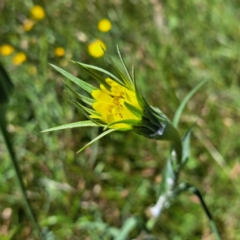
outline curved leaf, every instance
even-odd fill
[[[98,127],[100,126],[94,123],[90,120],[85,120],[87,121],[82,121],[66,124],[59,126],[48,129],[41,131],[42,132],[47,132],[59,130],[66,129],[81,127]]]
[[[79,150],[76,152],[79,153],[92,144],[101,138],[110,133],[114,131],[116,131],[116,129],[110,129],[106,131],[99,135],[83,147]]]
[[[97,88],[89,84],[82,80],[81,80],[68,72],[52,64],[49,65],[51,66],[60,73],[68,79],[75,83],[76,84],[83,89],[91,94],[91,93],[93,90],[97,90]]]
[[[206,79],[202,81],[195,86],[188,94],[183,100],[179,106],[174,116],[173,122],[173,126],[177,127],[179,120],[183,110],[187,103],[194,94],[209,80]]]

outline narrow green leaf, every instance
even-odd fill
[[[93,103],[97,101],[93,99],[85,96],[81,94],[77,93],[78,96],[82,101],[90,106],[92,106]]]
[[[131,75],[133,82],[134,84],[135,82],[135,68],[133,64],[132,66],[132,77]]]
[[[142,117],[143,113],[141,112],[143,111],[133,105],[128,103],[129,102],[124,102],[124,106],[131,112],[136,116],[138,117]]]
[[[90,120],[90,118],[86,111],[82,108],[82,105],[81,105],[75,100],[69,97],[68,102],[69,100],[71,104],[72,103],[85,117]]]
[[[131,217],[127,219],[124,224],[118,235],[114,240],[124,240],[129,239],[129,233],[136,227],[138,222],[136,217]]]
[[[105,78],[97,73],[96,74],[96,70],[91,69],[93,68],[88,68],[86,65],[79,62],[76,62],[77,64],[91,76],[101,84],[102,84],[106,87],[105,88],[109,90],[110,88],[110,87],[105,80]]]
[[[85,117],[99,126],[104,127],[107,125],[99,119],[94,119],[90,118],[90,117],[86,111],[84,106],[75,100],[70,98],[68,100],[82,113]],[[94,111],[90,113],[95,115],[102,116],[99,113],[93,110],[91,111]]]
[[[188,94],[183,100],[179,106],[175,114],[173,121],[173,124],[176,128],[178,125],[178,123],[183,110],[187,103],[194,94],[209,80],[206,79],[202,81],[195,86]]]
[[[50,64],[52,67],[68,79],[75,83],[76,84],[83,89],[91,94],[91,93],[93,90],[97,90],[97,88],[76,77],[62,69],[52,64]]]
[[[98,127],[100,126],[90,120],[86,120],[86,121],[73,122],[73,123],[66,124],[59,126],[48,129],[41,131],[42,132],[47,132],[60,130],[67,129],[82,127]]]
[[[71,85],[68,85],[65,81],[64,83],[65,87],[75,96],[80,100],[89,105],[92,106],[92,105],[95,101],[94,99],[90,98],[78,93],[69,86]]]
[[[110,58],[111,62],[111,63],[113,67],[117,72],[122,79],[123,82],[125,86],[126,87],[131,90],[134,90],[133,85],[134,84],[131,84],[127,78],[115,64],[113,60]],[[122,83],[121,85],[123,85]]]
[[[116,131],[116,129],[110,129],[106,131],[99,135],[91,141],[78,151],[76,152],[79,153],[92,144],[101,138],[110,133],[114,131]]]
[[[77,106],[89,114],[92,114],[101,116],[98,112],[83,105],[79,102],[73,99],[70,98],[69,101],[71,99],[71,102],[75,103],[76,107]]]
[[[139,124],[139,120],[133,119],[123,119],[125,120],[121,120],[113,122],[106,126],[106,128],[110,128],[108,127],[118,124],[126,124],[135,125]]]
[[[131,76],[129,72],[123,59],[121,55],[120,49],[119,48],[117,44],[117,51],[122,64],[124,68],[128,78],[127,80],[129,81],[131,85],[133,85],[133,81]]]
[[[115,80],[120,84],[122,84],[122,81],[114,75],[106,70],[95,66],[81,63],[80,62],[72,61],[73,63],[81,65],[86,67],[87,68],[93,69],[97,71],[99,71],[107,75],[113,79],[114,80]]]

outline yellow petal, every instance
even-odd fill
[[[93,90],[91,94],[92,94],[93,98],[97,100],[97,101],[106,102],[111,102],[112,100],[112,98],[106,93],[101,90]]]
[[[130,111],[125,105],[126,102],[134,106],[140,110],[142,110],[137,100],[135,92],[123,86],[108,77],[105,82],[109,85],[110,89],[106,89],[106,88],[102,83],[100,86],[100,90],[94,90],[92,93],[93,98],[97,101],[91,106],[101,115],[101,117],[93,115],[89,117],[100,119],[107,124],[110,124],[117,121],[124,120],[133,119],[140,120],[139,114],[136,117],[135,113]],[[131,124],[120,123],[122,124],[111,125],[110,128],[121,129],[133,129]]]

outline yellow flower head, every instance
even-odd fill
[[[77,92],[66,82],[64,83],[69,92],[69,101],[75,105],[88,119],[87,121],[82,121],[68,124],[46,130],[44,131],[51,131],[68,128],[79,127],[102,127],[106,130],[78,151],[78,153],[102,137],[114,131],[125,131],[132,130],[138,134],[142,135],[148,138],[152,138],[160,140],[170,140],[169,134],[172,134],[171,125],[167,117],[157,108],[151,107],[140,94],[137,89],[134,73],[134,69],[132,69],[132,74],[130,74],[121,56],[119,49],[118,50],[119,56],[126,73],[122,72],[113,62],[113,66],[118,74],[119,77],[103,69],[98,67],[77,62],[75,62],[81,69],[85,71],[93,78],[99,82],[99,87],[96,87],[72,75],[59,67],[52,65],[55,69],[68,79],[77,85],[89,95],[87,96]]]
[[[33,27],[35,23],[34,21],[30,19],[26,19],[23,23],[23,28],[26,32],[31,30]]]
[[[55,48],[55,52],[54,50],[56,56],[61,57],[63,57],[65,55],[65,51],[64,48],[60,47]]]
[[[98,29],[102,32],[107,32],[111,30],[112,26],[111,22],[107,19],[103,19],[99,21],[98,24]]]
[[[42,19],[45,17],[45,13],[44,9],[40,6],[38,5],[34,5],[31,9],[30,11],[33,18],[37,20],[41,20]]]
[[[136,115],[125,106],[125,103],[136,107],[141,113],[142,109],[137,100],[135,91],[127,88],[107,77],[106,82],[110,87],[108,91],[105,86],[101,84],[99,90],[93,90],[91,94],[96,101],[94,102],[92,106],[96,111],[99,115],[93,114],[89,116],[93,119],[99,119],[108,125],[114,122],[125,120],[141,120],[141,117],[138,115]],[[121,129],[132,129],[132,126],[129,124],[120,124],[111,125],[110,128]]]
[[[27,57],[24,53],[20,52],[21,53],[17,53],[14,57],[12,61],[14,65],[19,65],[26,61]]]
[[[0,49],[0,54],[4,56],[6,56],[11,55],[14,51],[14,49],[11,45],[5,44],[1,46]]]
[[[88,45],[88,51],[90,55],[96,58],[102,57],[104,54],[104,50],[106,50],[106,46],[105,44],[102,40],[98,39],[96,40],[95,40]]]

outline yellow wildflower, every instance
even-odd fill
[[[1,46],[0,49],[0,54],[4,56],[6,56],[11,55],[14,51],[14,49],[11,45],[5,44]]]
[[[31,9],[30,11],[33,18],[37,20],[41,20],[42,19],[45,17],[45,13],[44,9],[40,6],[38,5],[34,5]]]
[[[30,31],[33,27],[35,23],[34,21],[30,19],[26,19],[23,23],[23,29],[26,31]]]
[[[65,55],[65,51],[64,48],[60,47],[55,48],[55,52],[54,50],[56,56],[61,57]]]
[[[106,50],[106,46],[104,42],[102,40],[98,39],[96,40],[95,40],[88,45],[88,51],[90,55],[96,58],[102,57],[104,54],[103,48],[105,50]]]
[[[96,101],[92,106],[100,115],[93,114],[89,116],[93,119],[99,119],[108,125],[114,122],[122,120],[128,120],[128,119],[141,121],[141,117],[138,115],[136,115],[128,109],[125,105],[127,103],[132,105],[138,109],[141,113],[142,110],[138,102],[136,97],[136,93],[132,90],[130,90],[109,78],[107,78],[106,83],[111,87],[108,91],[102,83],[99,90],[93,90],[91,94]],[[126,129],[132,129],[132,125],[128,124],[116,124],[109,128],[122,129],[122,128]]]
[[[175,133],[174,127],[165,115],[157,108],[151,106],[147,102],[140,94],[137,88],[133,69],[131,75],[128,70],[121,56],[119,49],[118,50],[119,56],[126,73],[122,72],[113,62],[113,66],[120,77],[118,77],[104,69],[95,66],[84,64],[79,62],[75,62],[79,67],[100,83],[98,88],[76,77],[62,69],[52,64],[50,65],[53,67],[70,81],[74,83],[89,94],[89,96],[84,95],[75,91],[67,82],[63,82],[69,91],[69,101],[79,108],[88,120],[63,125],[45,130],[44,132],[77,127],[104,127],[104,132],[91,141],[78,151],[79,152],[106,135],[114,131],[125,131],[132,130],[136,133],[148,138],[159,140],[168,140],[172,141],[172,137]],[[109,77],[106,78],[102,76],[103,73]],[[176,154],[181,156],[181,153]]]
[[[17,53],[14,57],[12,61],[14,65],[19,65],[26,61],[27,57],[24,53],[20,52],[21,53]]]
[[[99,21],[98,24],[98,29],[102,32],[107,32],[111,30],[112,26],[111,22],[107,19],[103,19]]]

